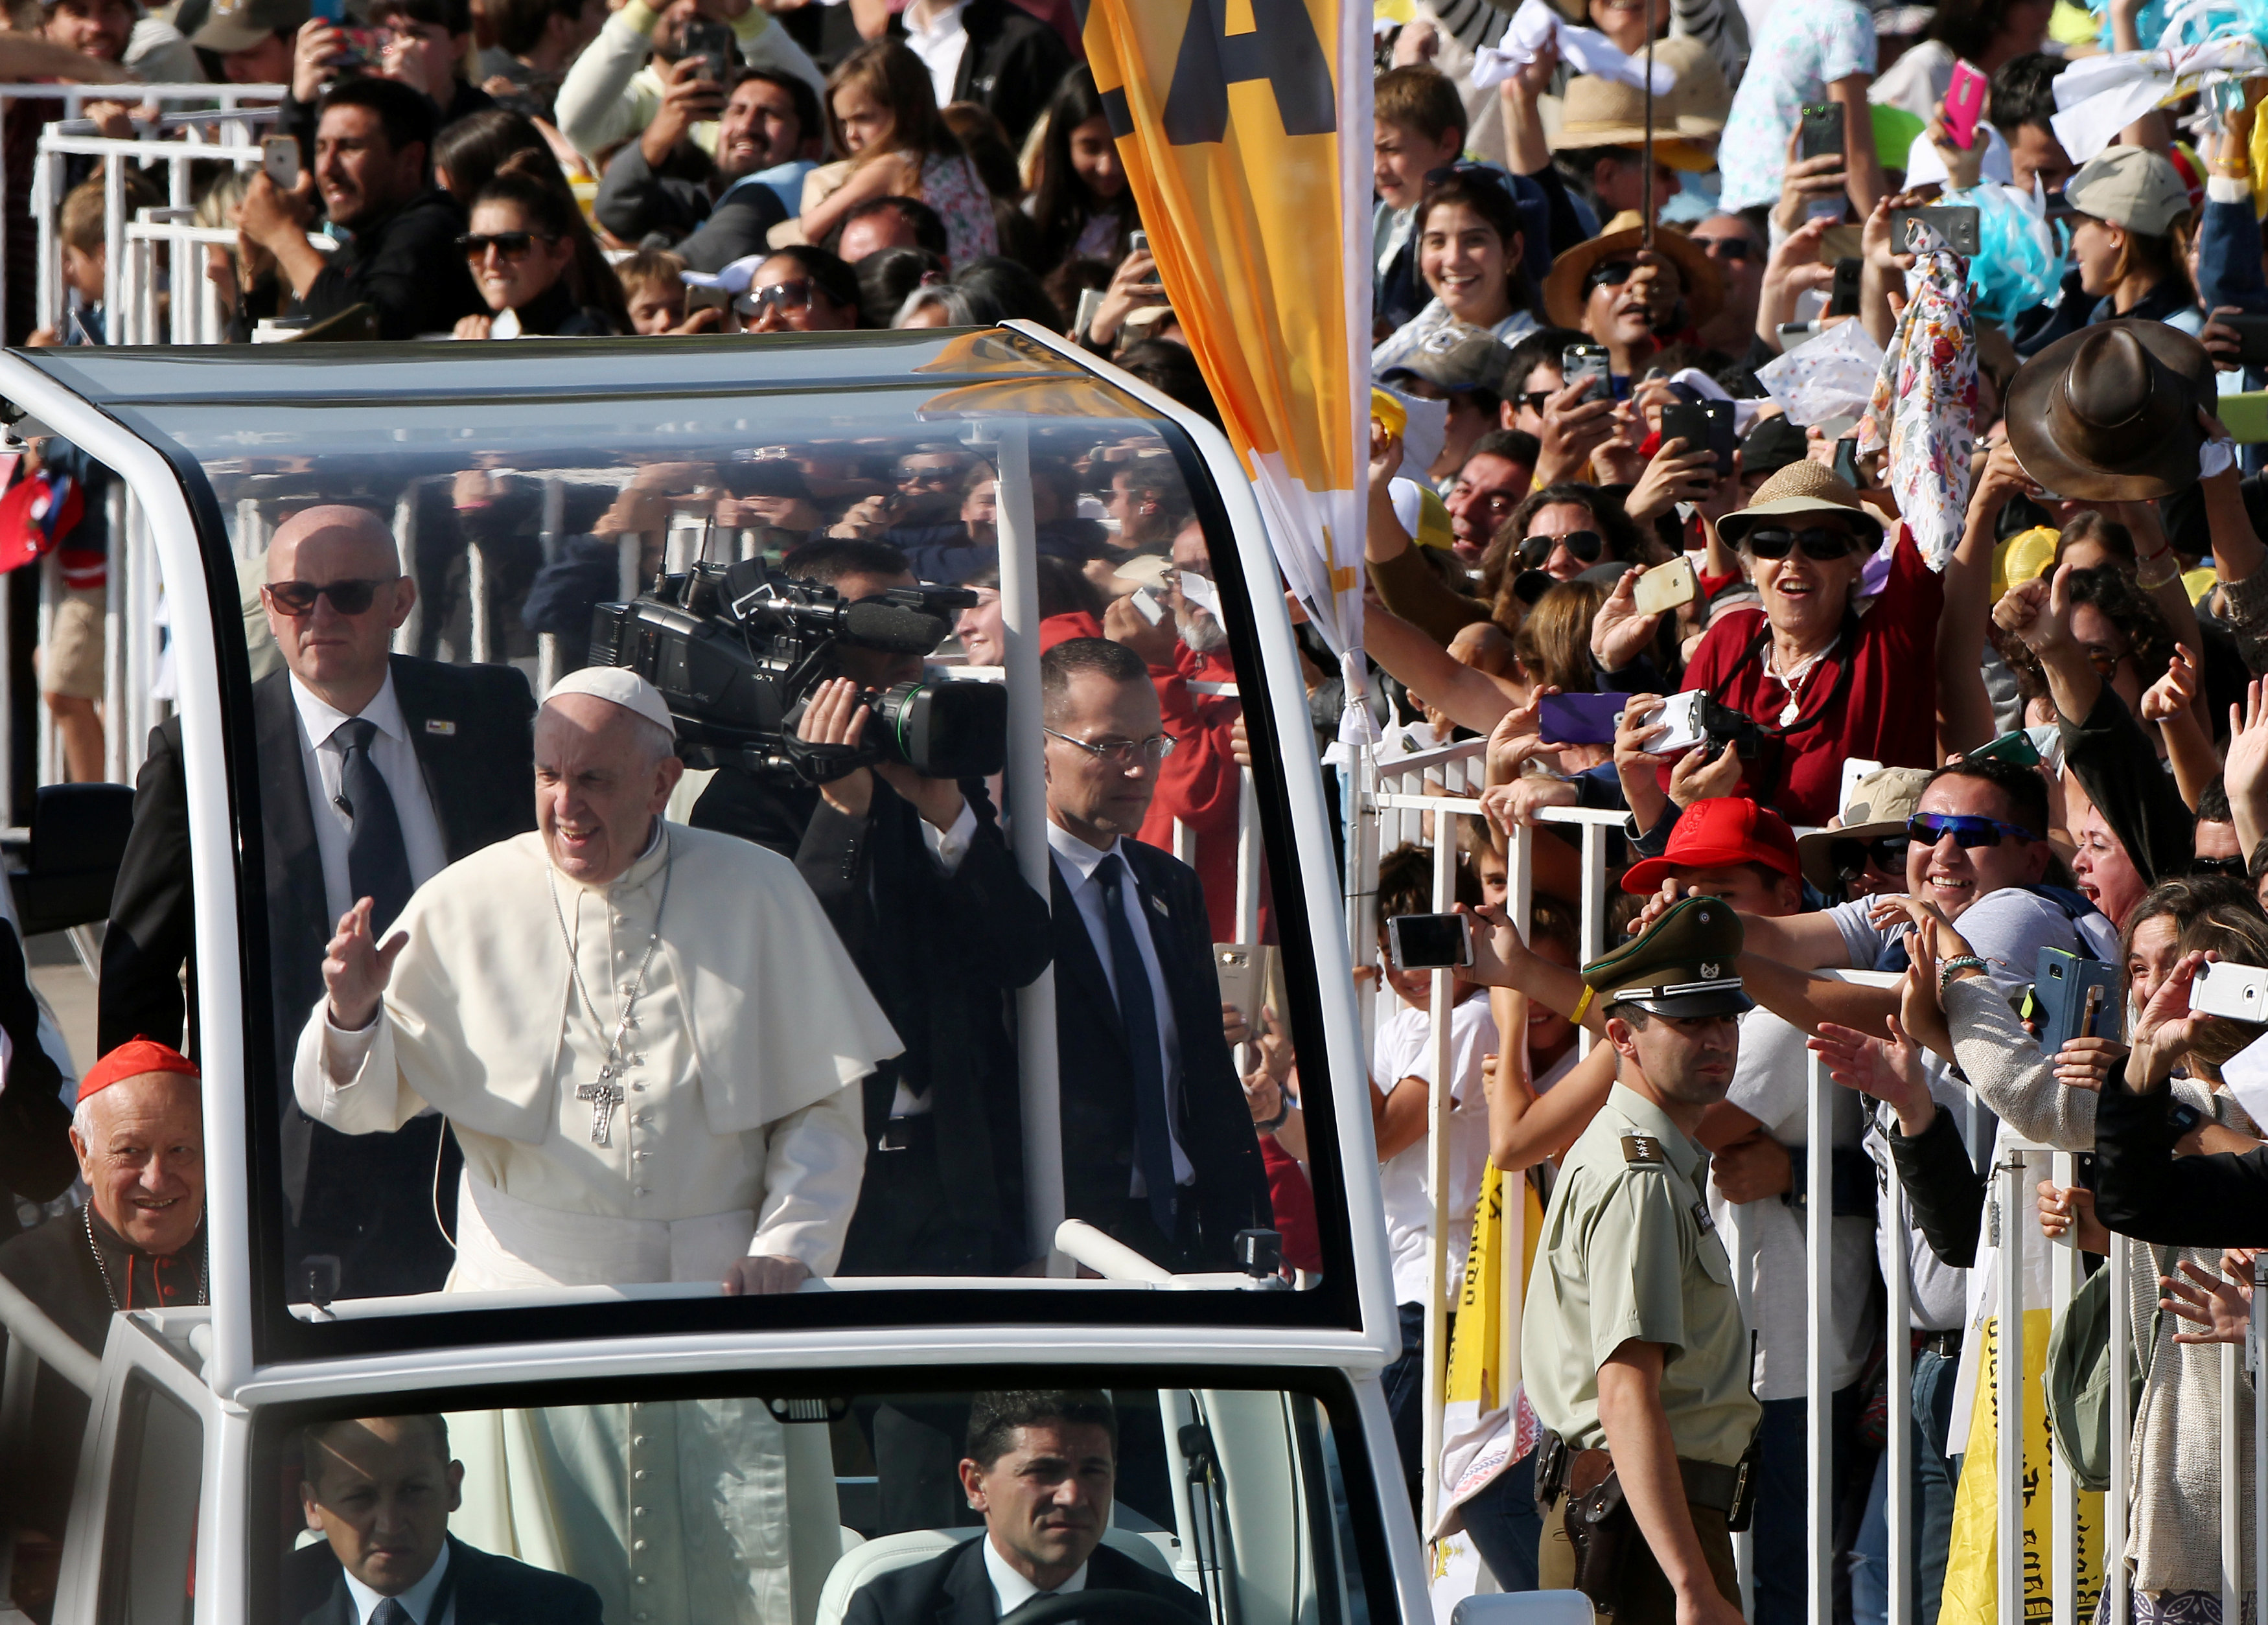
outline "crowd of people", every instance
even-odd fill
[[[2138,1620],[2220,1618],[2220,1351],[2242,1336],[2268,1103],[2251,1091],[2264,1024],[2191,1011],[2209,960],[2268,968],[2268,475],[2230,439],[2220,398],[2260,379],[2245,318],[2268,314],[2252,110],[2268,77],[2139,114],[2082,163],[2064,148],[2056,91],[2075,58],[2149,46],[2144,11],[1949,0],[1871,13],[1859,0],[1569,0],[1531,28],[1482,0],[1421,7],[1379,39],[1366,643],[1380,761],[1479,742],[1481,817],[1445,820],[1462,847],[1459,905],[1489,927],[1452,980],[1452,1077],[1435,1076],[1431,976],[1395,960],[1388,922],[1432,910],[1432,857],[1388,853],[1373,899],[1380,1004],[1369,1083],[1388,1240],[1405,1348],[1385,1383],[1412,1500],[1439,1500],[1508,1590],[1565,1579],[1579,1519],[1635,1519],[1613,1565],[1572,1577],[1625,1621],[1724,1619],[1732,1528],[1753,1513],[1756,1618],[1805,1612],[1808,1528],[1835,1530],[1850,1619],[1887,1620],[1892,1489],[1911,1496],[1916,1619],[1931,1625],[1961,1579],[1949,1574],[1979,1362],[1976,1274],[2022,1228],[2126,1259],[2137,1390],[2128,1526],[2111,1533]],[[1069,1208],[1180,1268],[1227,1268],[1240,1231],[1322,1264],[1297,1057],[1282,1011],[1222,997],[1213,945],[1236,942],[1239,675],[1207,549],[1174,459],[1154,438],[1040,452],[1031,471],[1042,613],[1050,893],[1017,873],[995,783],[856,761],[865,695],[921,676],[923,655],[844,646],[799,722],[799,777],[725,770],[682,795],[674,719],[656,692],[607,667],[573,672],[538,705],[515,673],[451,665],[476,595],[500,662],[578,638],[614,588],[622,539],[645,538],[642,575],[688,505],[842,600],[963,590],[954,653],[1000,665],[998,470],[953,443],[762,447],[569,489],[563,550],[534,547],[535,484],[473,467],[420,499],[414,569],[382,516],[303,504],[280,517],[247,625],[270,658],[257,688],[285,1225],[294,1298],[712,1276],[777,1290],[807,1274],[969,1275],[1029,1268],[1011,995],[1054,966]],[[1114,137],[1065,7],[377,3],[350,28],[264,0],[188,0],[169,26],[118,0],[54,0],[0,64],[18,77],[218,77],[287,85],[301,175],[216,174],[204,217],[240,235],[208,266],[239,337],[457,339],[978,327],[1027,316],[1219,420],[1143,238]],[[1525,1383],[1424,1460],[1427,1267],[1438,1207],[1451,1292],[1491,1167],[1535,1194],[1544,1223]],[[102,1044],[191,1048],[181,972],[193,956],[180,742],[161,728],[104,950]],[[70,1130],[91,1195],[79,1298],[155,1258],[153,1295],[188,1291],[202,1190],[98,1178],[103,1105]],[[42,673],[74,768],[99,755],[99,629],[58,616]],[[75,315],[33,342],[102,342],[99,179],[63,203]],[[1584,964],[1587,886],[1554,809],[1622,815],[1609,842],[1612,952]],[[2009,1140],[2080,1153],[2080,1182],[1992,1213],[1989,1168]],[[1808,1227],[1831,1225],[1830,1393],[1808,1391]],[[1832,1113],[1830,1192],[1807,1190],[1809,1054],[1846,1086]],[[1974,254],[1898,235],[1898,210],[1949,203],[1983,223]],[[1905,1276],[1910,1394],[1888,1390],[1881,1283]],[[2102,967],[2084,1028],[2059,1030],[2043,967]],[[1807,1406],[1830,1408],[1833,1505],[1807,1495]],[[1319,743],[1338,732],[1335,660],[1302,633]],[[1525,830],[1535,898],[1523,933],[1502,915],[1513,831]],[[107,477],[52,439],[29,478],[56,494]],[[1450,1090],[1450,1191],[1429,1186],[1435,1092]],[[91,517],[62,538],[99,588],[104,543]],[[1974,125],[1948,111],[1957,78],[1990,88]],[[1905,1429],[1911,1483],[1889,1483],[1886,1430]],[[50,1154],[19,1191],[53,1194],[70,1171]]]

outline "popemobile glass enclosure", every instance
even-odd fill
[[[104,1018],[188,1048],[203,1071],[211,1307],[122,1317],[99,1364],[49,1337],[26,1347],[92,1402],[52,1606],[55,1620],[302,1619],[293,1554],[323,1537],[296,1489],[341,1426],[393,1438],[442,1415],[465,1479],[452,1533],[590,1585],[610,1621],[837,1621],[863,1579],[946,1549],[975,1526],[953,1467],[977,1395],[1005,1387],[1105,1388],[1123,1436],[1106,1544],[1188,1586],[1213,1621],[1332,1625],[1410,1609],[1423,1585],[1376,1374],[1395,1341],[1335,854],[1308,696],[1322,671],[1293,629],[1250,489],[1219,432],[1116,370],[1024,327],[974,332],[498,345],[51,350],[0,356],[11,437],[64,436],[114,470],[110,710],[142,784],[105,948]],[[399,615],[381,655],[431,806],[401,815],[401,846],[426,873],[491,842],[539,843],[526,719],[557,682],[595,664],[637,669],[665,694],[688,771],[669,799],[670,834],[639,861],[690,846],[677,822],[745,835],[794,858],[830,774],[806,771],[814,691],[848,675],[864,695],[877,785],[950,780],[978,822],[927,836],[937,873],[997,821],[1005,871],[1029,892],[1027,938],[1005,949],[990,917],[876,914],[887,942],[814,946],[792,985],[855,963],[896,1016],[938,977],[961,1016],[915,1032],[866,1095],[866,1198],[910,1188],[887,1158],[937,1134],[956,1244],[934,1254],[861,1242],[793,1290],[740,1296],[667,1268],[585,1283],[450,1284],[451,1248],[515,1217],[466,1193],[529,1191],[518,1160],[543,1145],[645,1198],[655,1144],[636,1070],[668,1036],[618,1015],[637,983],[551,989],[552,1010],[587,1004],[612,1040],[565,1070],[556,1120],[528,1138],[450,1133],[413,1098],[382,1134],[310,1120],[294,1063],[328,1065],[323,952],[346,892],[368,892],[348,836],[315,838],[310,776],[351,825],[354,763],[317,761],[319,712],[285,684],[335,629],[393,590]],[[1127,1010],[1065,944],[1064,842],[1049,839],[1050,782],[1087,773],[1155,784],[1118,818],[1188,864],[1173,909],[1149,879],[1160,967],[1166,1122],[1096,1115],[1097,1044]],[[1157,680],[1156,735],[1072,725],[1042,692],[1042,650],[1107,631]],[[187,838],[168,861],[195,900],[176,942],[128,905],[164,791]],[[746,1042],[827,1054],[842,987],[792,1011],[764,1006]],[[1283,1120],[1257,1034],[1279,1029],[1293,1054],[1304,1143],[1261,1157],[1265,1119]],[[319,508],[381,540],[381,564],[354,574],[302,545]],[[781,566],[818,537],[838,540],[827,580]],[[736,1150],[774,1175],[785,1128],[770,1123]],[[911,570],[879,576],[873,540],[900,548]],[[1152,1202],[1145,1171],[1170,1169],[1176,1200]],[[983,1110],[947,1121],[949,1090],[967,1087]],[[490,957],[540,956],[534,928]]]

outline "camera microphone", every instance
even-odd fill
[[[872,599],[848,603],[841,612],[842,636],[865,646],[895,653],[929,654],[942,640],[948,629],[939,618],[884,600]]]

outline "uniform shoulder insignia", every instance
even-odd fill
[[[1621,1136],[1621,1146],[1627,1164],[1666,1164],[1667,1157],[1663,1148],[1655,1136],[1631,1134]]]

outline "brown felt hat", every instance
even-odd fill
[[[1640,215],[1634,210],[1616,214],[1600,236],[1585,240],[1556,257],[1543,286],[1543,300],[1551,322],[1568,328],[1582,328],[1587,298],[1583,285],[1594,265],[1636,256],[1644,245]],[[1722,305],[1723,276],[1705,250],[1673,226],[1657,226],[1653,247],[1676,265],[1683,283],[1684,307],[1690,322],[1697,325],[1707,320]]]
[[[2004,415],[2010,444],[2026,474],[2050,492],[2082,500],[2149,500],[2169,496],[2196,483],[2204,431],[2197,408],[2217,398],[2216,372],[2198,340],[2156,320],[2120,319],[2095,324],[2045,347],[2018,371],[2007,388]]]

